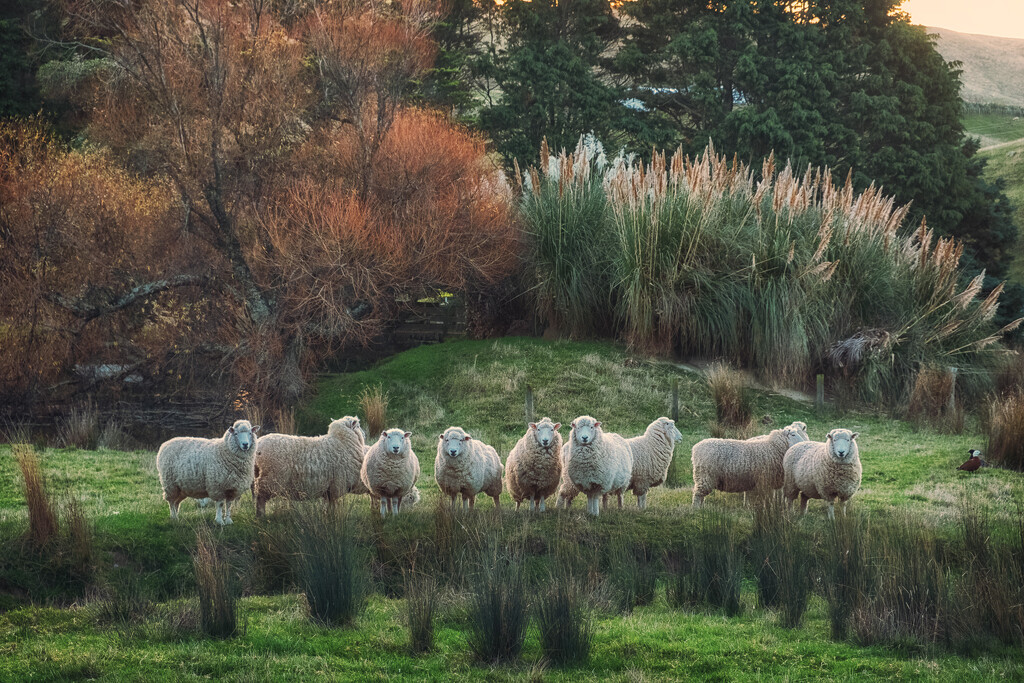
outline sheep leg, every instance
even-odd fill
[[[456,508],[457,498],[457,494],[453,494],[452,496],[451,494],[451,508],[454,510]]]
[[[608,505],[608,494],[603,494],[601,500],[601,504],[603,508],[607,509]]]
[[[516,507],[515,508],[517,512],[519,511],[521,503],[521,501],[516,501],[515,504]]]
[[[807,506],[808,498],[802,491],[800,494],[800,510],[801,514],[805,514]]]
[[[637,497],[638,508],[642,510],[646,508],[646,498],[647,494],[645,493],[638,496]]]
[[[225,523],[222,510],[221,501],[215,501],[216,509],[215,522],[218,524],[223,526]]]
[[[827,515],[829,520],[835,520],[834,505],[835,507],[834,499],[827,499]]]
[[[599,516],[600,511],[601,499],[596,495],[588,495],[588,511],[591,515],[595,516]]]
[[[393,499],[393,506],[394,514],[400,513],[401,505],[403,500],[403,496],[394,496]]]
[[[546,509],[546,499],[542,497],[538,496],[539,501],[537,505],[539,512],[544,512]]]
[[[203,498],[198,500],[197,503],[200,508],[205,508],[209,505],[210,501],[210,498],[206,497],[208,498]]]
[[[461,494],[461,496],[462,506],[463,510],[467,510],[469,507],[469,503],[468,499],[465,494]]]
[[[386,517],[386,509],[390,504],[390,500],[383,496],[380,499],[380,513],[382,518]]]
[[[475,508],[475,503],[476,495],[473,495],[468,498],[469,508],[471,510]]]
[[[623,500],[624,496],[621,492],[616,495],[618,496],[617,497],[618,509],[623,509]]]
[[[226,514],[225,515],[225,524],[233,524],[233,520],[231,516],[231,508],[235,499],[226,499],[224,505]]]
[[[500,510],[500,494],[498,495],[493,497],[494,502],[496,510]]]

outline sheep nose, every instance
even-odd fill
[[[549,440],[547,439],[542,439],[542,445],[546,446],[549,445]]]
[[[454,457],[455,455],[456,457],[458,453],[457,450],[449,450],[449,454]]]

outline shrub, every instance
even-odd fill
[[[557,666],[568,666],[582,664],[588,660],[593,638],[593,626],[589,610],[584,601],[584,593],[570,570],[560,569],[555,570],[549,577],[547,590],[543,593],[536,609],[536,617],[540,638],[541,649],[545,658]]]
[[[380,384],[373,387],[365,387],[361,393],[359,399],[360,407],[366,420],[368,438],[372,439],[387,428],[387,411],[389,399],[388,393],[384,391]]]
[[[428,652],[433,649],[434,641],[434,619],[437,603],[437,583],[429,576],[410,572],[406,577],[405,593],[406,601],[406,610],[410,634],[410,650],[414,653]]]
[[[1019,471],[1024,470],[1024,392],[1018,392],[994,398],[990,405],[990,414],[988,424],[988,440],[987,455],[995,464]]]
[[[468,642],[471,650],[478,660],[489,663],[506,662],[516,659],[522,650],[528,623],[528,610],[529,602],[520,555],[517,551],[502,550],[485,553],[480,565],[472,577],[472,593],[468,610],[469,630]]]
[[[647,165],[624,155],[608,163],[592,140],[582,141],[575,151],[554,156],[542,148],[540,170],[530,170],[521,209],[527,233],[534,237],[535,292],[542,317],[577,334],[614,334],[636,348],[703,357],[724,357],[756,371],[769,380],[808,383],[822,364],[855,384],[861,397],[900,405],[906,400],[919,364],[962,367],[965,393],[994,356],[994,343],[1015,324],[998,331],[992,323],[1002,287],[981,298],[981,276],[960,287],[962,245],[936,236],[923,224],[914,232],[902,227],[907,211],[873,188],[857,195],[851,183],[834,184],[828,171],[811,169],[801,177],[767,159],[760,172],[716,154],[711,146],[698,158],[655,153]]]
[[[349,510],[341,506],[324,508],[315,504],[296,505],[289,533],[293,544],[294,570],[300,591],[305,595],[311,618],[318,623],[330,626],[351,625],[364,608],[367,591],[367,578],[363,570],[364,560],[355,542]]]
[[[199,528],[196,535],[196,547],[193,553],[193,564],[199,597],[200,625],[202,632],[207,636],[221,639],[233,637],[238,633],[238,596],[230,565],[223,556],[224,552],[218,545],[208,528],[204,526]]]

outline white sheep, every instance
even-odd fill
[[[412,434],[396,428],[382,432],[377,442],[366,451],[361,470],[361,480],[375,501],[379,500],[380,512],[383,518],[388,512],[398,514],[404,498],[418,495],[418,491],[414,492],[414,486],[420,474],[420,466],[409,439]]]
[[[675,444],[682,440],[682,435],[676,427],[674,421],[666,417],[660,417],[649,425],[643,435],[626,440],[633,457],[632,475],[629,487],[637,497],[637,504],[640,509],[645,509],[647,492],[652,488],[659,486],[664,482],[673,457]]]
[[[727,492],[740,492],[753,491],[760,488],[777,489],[783,486],[783,458],[789,447],[798,442],[807,440],[806,425],[802,422],[795,422],[784,428],[774,430],[768,434],[745,440],[711,438],[700,441],[692,447],[692,460],[694,484],[693,495],[693,507],[701,506],[705,497],[715,490]]]
[[[439,438],[435,463],[434,477],[441,492],[450,497],[452,508],[456,503],[456,497],[461,495],[463,507],[473,508],[478,494],[482,492],[494,499],[495,507],[500,509],[500,495],[502,488],[502,464],[495,449],[479,440],[473,438],[460,427],[449,427]]]
[[[258,426],[252,426],[248,420],[238,420],[218,439],[191,437],[177,437],[164,442],[158,451],[156,462],[164,499],[169,503],[171,519],[176,519],[179,505],[185,498],[210,499],[216,503],[216,522],[221,525],[232,524],[229,507],[252,485]]]
[[[537,422],[529,423],[527,432],[515,445],[509,454],[505,466],[506,483],[509,493],[515,502],[517,511],[522,501],[526,500],[531,508],[544,512],[546,498],[554,493],[559,484],[562,471],[562,438],[558,431],[561,427],[561,423],[553,423],[547,416]]]
[[[856,439],[859,433],[844,429],[833,429],[828,434],[825,442],[804,442],[793,445],[786,453],[784,459],[784,481],[783,492],[791,507],[796,497],[800,496],[802,513],[806,511],[807,501],[812,498],[826,500],[828,519],[834,519],[834,505],[836,500],[842,501],[844,515],[849,500],[858,490],[862,480],[862,468]]]
[[[624,492],[629,485],[632,473],[632,453],[624,438],[617,434],[603,431],[600,422],[589,416],[580,416],[573,422],[567,451],[564,445],[565,456],[563,465],[567,470],[569,481],[582,493],[588,496],[588,513],[598,516],[601,502],[607,505],[607,495],[617,495],[620,509]]]
[[[258,440],[255,458],[255,476],[253,492],[257,516],[264,514],[266,502],[274,496],[283,496],[295,500],[323,498],[332,504],[341,496],[351,493],[368,493],[360,478],[365,445],[358,417],[347,416],[330,423],[326,434],[314,437],[273,434],[266,435]]]

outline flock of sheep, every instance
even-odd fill
[[[216,523],[231,524],[231,506],[247,489],[252,491],[258,517],[264,514],[267,500],[276,496],[297,500],[322,498],[332,503],[345,494],[369,494],[383,517],[419,501],[419,461],[411,446],[410,433],[397,428],[384,431],[373,445],[367,445],[357,416],[332,421],[325,436],[309,437],[273,434],[257,438],[259,427],[238,419],[219,440],[180,436],[162,444],[157,455],[158,476],[173,519],[185,497],[216,502]],[[643,435],[628,439],[603,429],[601,422],[585,414],[572,422],[569,439],[563,443],[560,426],[546,417],[531,424],[510,452],[503,467],[496,449],[474,438],[460,427],[451,427],[439,436],[434,471],[437,485],[454,507],[460,496],[463,506],[472,508],[480,492],[492,497],[497,508],[504,485],[518,508],[525,501],[530,508],[544,512],[546,499],[555,494],[558,507],[568,507],[579,493],[587,496],[587,511],[595,517],[614,495],[621,509],[626,491],[633,491],[640,509],[645,508],[648,490],[664,483],[680,433],[671,419],[662,416],[650,424]],[[809,498],[824,499],[831,519],[837,499],[845,505],[860,486],[862,471],[854,431],[833,428],[823,442],[810,442],[803,421],[747,440],[708,438],[692,448],[694,507],[713,491],[740,492],[782,489],[791,506],[799,495],[803,511]]]

